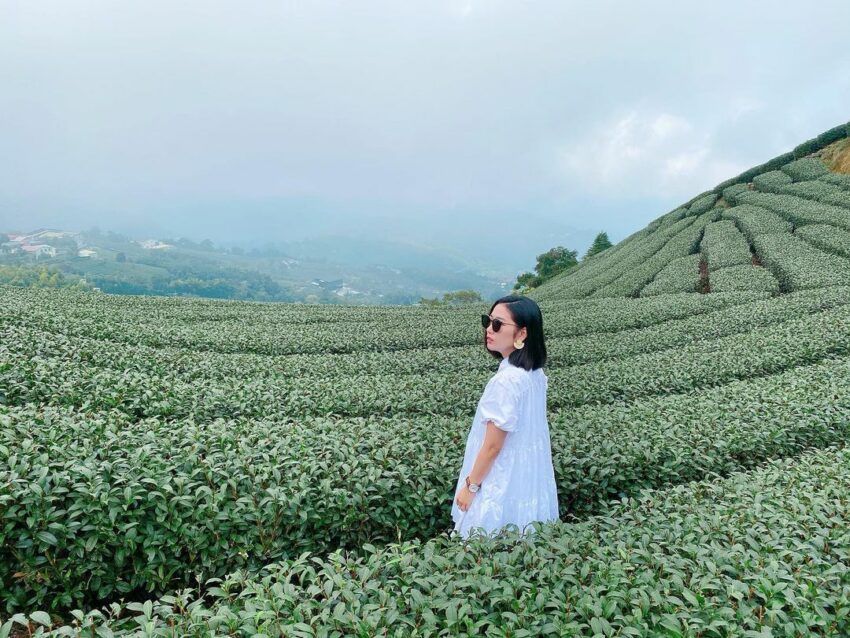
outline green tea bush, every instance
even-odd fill
[[[780,192],[781,187],[786,185],[792,183],[791,177],[783,171],[771,171],[757,176],[753,179],[753,183],[756,189],[762,192]]]
[[[829,173],[817,179],[819,181],[835,185],[846,191],[850,190],[850,175],[838,173]]]
[[[736,201],[736,195],[743,191],[749,190],[746,184],[741,183],[737,183],[727,187],[722,190],[722,194],[724,199],[731,204],[734,204]]]
[[[710,283],[713,292],[741,291],[741,290],[769,292],[775,294],[779,292],[779,283],[770,271],[765,268],[751,265],[738,265],[721,268],[710,273]]]
[[[691,217],[685,219],[694,221],[673,237],[654,254],[633,265],[610,283],[597,289],[590,297],[635,297],[671,260],[691,254],[697,250],[704,227],[719,216],[719,209],[714,209],[695,218]]]
[[[850,518],[850,454],[841,449],[828,449],[793,460],[777,461],[757,470],[626,499],[606,514],[580,523],[539,525],[526,537],[512,527],[493,537],[479,535],[463,542],[443,535],[425,543],[411,542],[370,549],[366,556],[336,552],[326,557],[305,555],[270,565],[256,577],[240,572],[210,583],[208,599],[200,602],[190,589],[151,603],[129,605],[108,615],[79,613],[78,627],[87,632],[106,626],[113,635],[135,635],[142,626],[161,635],[390,635],[394,636],[615,635],[843,635],[850,632],[848,585],[850,578],[850,529],[843,522]],[[74,635],[76,628],[67,625],[58,635]]]
[[[793,153],[795,159],[805,158],[815,152],[820,150],[821,146],[817,138],[812,138],[794,148]]]
[[[756,236],[771,233],[792,233],[792,224],[775,213],[760,207],[746,204],[742,204],[725,210],[722,215],[726,219],[734,220],[748,241],[752,243]]]
[[[663,294],[698,291],[700,283],[699,263],[701,257],[698,253],[673,259],[657,274],[655,278],[640,291],[640,296],[644,297]]]
[[[847,209],[788,195],[783,195],[755,192],[751,192],[741,193],[737,196],[738,202],[751,204],[765,208],[774,212],[796,225],[811,224],[829,224],[850,230],[850,216]]]
[[[850,232],[832,226],[813,224],[800,227],[795,234],[813,245],[827,252],[846,258],[850,257]]]
[[[551,290],[551,294],[567,298],[584,298],[604,288],[619,278],[632,272],[635,268],[640,267],[649,259],[655,255],[674,237],[685,231],[685,229],[695,222],[696,217],[686,217],[633,242],[617,254],[614,259],[597,262],[594,269],[589,268],[584,270],[579,277],[575,277],[557,282]]]
[[[818,180],[816,181],[804,181],[786,185],[776,191],[777,192],[783,194],[791,195],[805,199],[809,199],[844,208],[850,210],[850,197],[846,191],[839,186]]]
[[[701,215],[712,209],[718,198],[718,194],[716,193],[710,192],[701,196],[700,196],[694,201],[690,205],[688,209],[689,214],[694,216]]]
[[[701,251],[706,260],[709,272],[728,266],[752,263],[752,255],[748,242],[738,229],[733,221],[727,219],[708,224],[705,228],[705,232],[700,244]]]
[[[795,181],[801,181],[814,180],[829,172],[828,169],[822,160],[818,158],[802,158],[785,165],[781,170],[788,175]]]
[[[842,285],[850,281],[850,261],[822,251],[812,246],[798,237],[790,234],[769,234],[756,236],[753,242],[757,253],[765,267],[769,268],[779,281],[782,290],[794,290],[832,285]]]

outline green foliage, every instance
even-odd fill
[[[777,170],[768,172],[757,176],[753,179],[753,183],[756,189],[762,192],[781,192],[782,187],[792,183],[792,178],[785,172]]]
[[[734,184],[723,189],[722,193],[725,200],[730,203],[734,203],[736,200],[736,195],[741,192],[748,190],[747,185],[738,183],[740,184]]]
[[[850,258],[850,232],[828,225],[812,224],[798,228],[795,233],[799,237],[805,240],[818,248],[841,257]]]
[[[527,286],[536,287],[559,274],[569,270],[578,264],[577,251],[559,246],[537,256],[537,261],[535,269],[536,275],[529,273],[522,273],[514,286],[514,291]]]
[[[606,232],[602,231],[595,238],[584,257],[586,259],[600,253],[613,245],[610,241]]]
[[[537,256],[537,263],[535,269],[538,275],[544,279],[548,279],[564,271],[578,263],[576,250],[568,250],[559,246]]]
[[[695,218],[691,217],[683,219],[681,223],[692,222],[683,227],[681,231],[673,236],[653,254],[642,259],[639,263],[635,263],[612,282],[596,290],[591,296],[596,297],[637,296],[644,287],[673,259],[685,256],[693,253],[697,250],[704,227],[719,216],[719,209],[713,209]]]
[[[125,613],[111,621],[79,613],[86,632],[105,624],[120,635],[137,633],[140,622],[164,635],[211,635],[224,629],[240,635],[482,635],[701,635],[750,635],[773,635],[772,626],[788,635],[842,635],[850,632],[846,584],[850,577],[850,532],[844,522],[850,515],[850,453],[834,447],[719,480],[705,481],[665,491],[651,491],[628,498],[601,515],[579,523],[538,525],[525,537],[514,527],[493,538],[480,535],[464,542],[442,535],[429,541],[393,544],[382,548],[369,547],[365,556],[336,552],[325,557],[305,555],[270,565],[256,577],[240,572],[214,582],[203,607],[189,589],[150,604],[129,604],[141,617]]]
[[[820,149],[832,143],[846,137],[850,137],[850,131],[848,131],[848,125],[839,125],[819,135],[816,139]]]
[[[4,285],[31,288],[72,288],[76,290],[90,290],[91,286],[79,278],[65,276],[60,270],[50,267],[12,266],[0,265],[0,285]]]
[[[721,220],[707,225],[700,246],[701,251],[705,258],[710,274],[715,270],[728,266],[752,263],[752,256],[748,242],[738,229],[734,222],[730,220]]]
[[[821,159],[812,157],[814,158],[802,158],[783,166],[781,170],[796,181],[814,180],[829,172],[828,169]]]
[[[835,185],[846,191],[850,191],[850,175],[846,174],[830,173],[819,178],[819,181]]]
[[[724,210],[723,218],[734,220],[748,241],[752,243],[756,236],[771,233],[790,233],[793,227],[791,223],[775,213],[760,207],[747,204],[743,204]]]
[[[458,291],[444,293],[441,300],[436,298],[433,299],[421,298],[419,303],[423,305],[432,306],[458,305],[461,304],[480,303],[483,301],[480,294],[474,290],[460,290]]]
[[[770,271],[765,268],[751,265],[734,265],[710,272],[710,283],[712,292],[747,291],[762,291],[774,294],[779,292],[779,283]]]
[[[689,207],[689,215],[700,215],[710,210],[714,205],[718,198],[717,193],[708,193],[696,199]]]
[[[850,209],[850,199],[846,190],[839,185],[820,180],[814,181],[803,181],[790,184],[781,187],[777,192],[802,198],[816,201],[831,205]]]
[[[815,201],[789,195],[748,191],[741,193],[737,196],[738,202],[752,204],[772,211],[797,226],[805,224],[828,224],[843,228],[850,229],[850,214],[846,208],[825,204]]]
[[[819,250],[796,236],[788,234],[757,235],[753,241],[756,250],[764,266],[770,269],[779,281],[782,291],[846,284],[850,281],[850,260],[845,259]]]
[[[249,568],[303,551],[327,551],[438,533],[460,455],[456,438],[473,406],[467,402],[489,372],[468,383],[453,374],[398,381],[399,370],[384,375],[371,388],[342,367],[335,378],[358,386],[358,395],[381,397],[361,418],[306,416],[322,405],[294,402],[270,394],[282,381],[262,385],[246,362],[232,362],[248,379],[240,386],[220,385],[216,391],[188,361],[137,357],[135,366],[115,351],[98,354],[96,347],[70,342],[60,358],[78,357],[99,364],[88,372],[78,364],[62,370],[56,359],[25,367],[22,360],[32,346],[4,356],[13,366],[2,386],[15,388],[24,378],[41,393],[11,394],[0,442],[3,464],[18,480],[0,480],[0,497],[8,506],[2,547],[19,547],[14,555],[0,553],[5,569],[34,575],[29,579],[9,584],[2,598],[22,606],[30,598],[62,606],[84,594],[94,598],[140,589],[158,591],[192,581],[195,574],[219,575],[238,567]],[[684,320],[680,324],[648,327],[645,334],[597,335],[553,347],[553,358],[583,356],[589,363],[551,369],[550,406],[554,411],[552,437],[565,515],[595,510],[603,500],[655,483],[658,464],[645,456],[650,428],[669,435],[668,414],[719,401],[712,395],[702,404],[692,395],[676,398],[664,409],[657,404],[618,416],[622,400],[695,391],[732,380],[781,371],[850,351],[850,289],[795,297],[796,308],[784,299]],[[608,448],[612,439],[598,428],[612,423],[636,423],[634,462],[647,469],[615,477],[629,462]],[[828,369],[806,384],[798,374],[763,394],[783,397],[821,387],[831,402],[836,390],[825,387],[823,377],[850,378]],[[720,404],[750,410],[753,396],[739,387],[739,404],[726,395]],[[756,456],[723,449],[715,461],[724,465]],[[307,387],[327,395],[337,383],[322,386],[316,376]],[[391,419],[378,417],[381,405],[397,406]],[[594,439],[599,434],[600,451],[578,450]],[[119,392],[135,401],[100,403]],[[695,476],[693,467],[683,459],[682,478]],[[57,338],[44,352],[62,352],[62,341]],[[149,407],[145,416],[135,414],[140,399]],[[112,390],[107,362],[113,361],[115,383]],[[3,343],[33,343],[20,335]],[[439,396],[429,400],[433,385],[443,388]],[[87,593],[79,589],[78,582],[93,582]],[[668,467],[660,475],[679,483]],[[758,422],[773,429],[777,417]],[[428,411],[428,429],[417,427]],[[461,405],[465,415],[453,413],[452,405]],[[162,386],[152,392],[154,373]],[[148,374],[126,372],[148,366]],[[670,441],[691,442],[691,434]],[[647,419],[657,413],[657,427]]]
[[[655,278],[640,291],[640,296],[645,297],[663,294],[693,292],[698,292],[700,285],[700,274],[699,270],[700,254],[695,254],[674,259],[657,274]]]
[[[817,138],[812,138],[794,148],[793,153],[795,159],[805,158],[807,156],[815,152],[821,148]]]

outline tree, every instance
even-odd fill
[[[118,252],[116,255],[116,261],[120,263],[123,263],[127,261],[127,260],[126,256],[124,252]]]
[[[451,305],[469,303],[477,303],[482,301],[481,295],[476,290],[461,290],[443,294],[443,301]]]
[[[585,255],[584,259],[599,253],[613,246],[609,239],[606,232],[600,232],[595,238],[592,244]]]
[[[547,280],[577,264],[577,251],[559,246],[537,256],[536,275],[528,272],[520,275],[513,289],[532,288],[537,287]]]
[[[538,276],[546,280],[575,265],[578,263],[577,254],[575,250],[570,251],[563,247],[558,246],[538,256],[537,259],[536,271]]]
[[[479,303],[483,301],[480,293],[474,290],[466,289],[443,294],[442,300],[436,298],[432,299],[421,297],[417,303],[428,306],[438,306],[453,305],[471,303]],[[409,303],[407,300],[405,303]]]

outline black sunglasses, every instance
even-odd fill
[[[497,318],[492,320],[487,314],[481,314],[481,322],[484,329],[488,328],[492,321],[492,323],[494,332],[498,332],[504,324],[505,325],[515,326],[516,324],[507,323]]]

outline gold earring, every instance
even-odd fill
[[[524,346],[524,342],[520,341],[516,340],[518,341],[514,341],[514,347],[517,349],[522,349]]]

